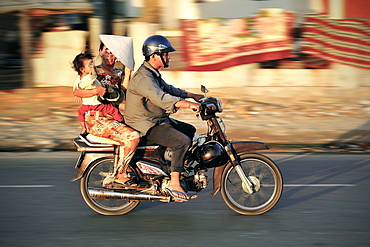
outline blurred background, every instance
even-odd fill
[[[0,123],[3,127],[1,138],[10,142],[1,146],[13,146],[19,132],[39,132],[43,128],[42,123],[54,121],[55,131],[67,123],[75,123],[78,104],[74,103],[71,88],[76,76],[70,65],[74,56],[89,46],[97,56],[100,42],[98,34],[108,34],[130,36],[134,39],[135,71],[143,61],[141,50],[142,42],[150,35],[159,34],[168,37],[177,51],[171,54],[171,67],[160,72],[168,83],[186,89],[199,90],[200,85],[205,85],[225,101],[228,117],[255,120],[263,114],[270,117],[254,123],[258,131],[279,142],[285,141],[306,142],[310,139],[296,139],[304,133],[315,136],[311,130],[321,126],[325,134],[319,133],[311,142],[351,141],[358,143],[368,143],[370,138],[368,118],[370,114],[370,12],[367,0],[147,0],[4,0],[0,2],[0,103],[1,113]],[[41,135],[29,137],[47,145],[55,141]],[[271,130],[297,123],[280,131],[285,133],[274,139]],[[29,129],[30,121],[35,121],[31,125],[41,124],[35,129]],[[285,116],[290,118],[283,123],[275,122]],[[55,147],[62,147],[64,140],[59,140]],[[67,138],[77,133],[77,127]],[[310,119],[298,120],[299,115]],[[299,128],[301,132],[293,132]]]
[[[139,246],[201,246],[296,246],[370,246],[369,192],[370,113],[370,0],[0,0],[0,198],[0,246],[134,246],[140,241]],[[134,38],[135,71],[143,61],[141,50],[143,41],[150,35],[159,34],[168,37],[177,51],[171,54],[171,68],[161,70],[164,81],[198,94],[203,83],[209,90],[208,95],[222,99],[225,110],[219,114],[226,126],[226,136],[233,141],[260,141],[268,144],[271,150],[262,150],[278,164],[284,176],[284,194],[276,207],[266,214],[256,217],[239,217],[218,198],[210,196],[211,186],[201,194],[202,199],[183,204],[143,203],[133,212],[123,217],[101,217],[87,207],[79,194],[78,183],[71,183],[78,154],[72,141],[81,132],[76,113],[80,105],[74,101],[72,86],[77,75],[71,67],[71,60],[88,46],[98,55],[99,34],[126,35]],[[188,109],[181,109],[172,117],[195,125],[199,135],[207,130],[206,125]],[[325,155],[311,155],[315,152],[330,153]]]

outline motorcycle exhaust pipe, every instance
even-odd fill
[[[105,190],[89,189],[88,191],[91,198],[96,199],[123,199],[136,200],[149,201],[153,201],[170,202],[171,198],[172,197],[142,194],[131,194],[118,192],[109,190]]]

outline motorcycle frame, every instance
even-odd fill
[[[76,162],[75,169],[77,169],[75,176],[72,180],[72,182],[78,180],[83,177],[85,172],[88,165],[97,160],[103,158],[107,157],[114,158],[115,165],[118,160],[119,154],[119,150],[118,146],[107,144],[103,144],[87,145],[87,141],[84,137],[80,135],[79,137],[74,139],[73,141],[76,147],[77,147],[77,151],[81,152],[79,158]]]
[[[206,121],[212,132],[212,133],[224,147],[228,156],[228,162],[220,166],[214,168],[213,175],[213,190],[211,194],[213,197],[221,190],[221,178],[226,165],[230,162],[235,166],[239,165],[240,160],[239,155],[252,151],[259,150],[267,150],[269,149],[268,145],[262,142],[250,141],[244,141],[232,142],[228,141],[226,136],[217,120],[215,113],[214,113],[206,117],[202,116],[202,119]],[[72,181],[76,181],[83,177],[88,166],[92,163],[102,158],[109,157],[114,159],[115,165],[119,156],[119,146],[108,144],[96,144],[92,146],[86,144],[87,141],[81,135],[79,138],[75,138],[74,142],[77,148],[81,153],[75,167],[77,169],[76,174]],[[139,146],[139,147],[134,156],[136,160],[137,153],[141,152],[139,156],[146,156],[147,151],[151,153],[149,156],[155,157],[152,152],[158,153],[161,149],[159,145],[147,146]]]
[[[114,158],[114,164],[117,164],[119,157],[119,146],[110,144],[93,144],[87,141],[82,135],[72,140],[77,148],[77,151],[81,152],[79,158],[76,163],[75,168],[77,169],[75,177],[72,180],[72,182],[78,180],[84,176],[86,170],[90,164],[102,158]],[[164,160],[160,159],[159,155],[165,147],[161,147],[160,145],[149,143],[145,140],[142,140],[140,143],[138,148],[135,153],[133,160],[137,160],[143,158],[148,158],[157,157],[157,159],[152,159],[155,161],[164,163]]]

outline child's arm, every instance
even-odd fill
[[[74,99],[75,103],[82,103],[82,98],[75,96]]]

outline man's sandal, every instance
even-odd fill
[[[170,190],[169,188],[165,188],[164,191],[168,193],[174,200],[176,202],[184,202],[188,201],[188,195],[186,193],[175,190]],[[180,197],[177,195],[175,194],[180,194],[185,196],[185,198]]]

